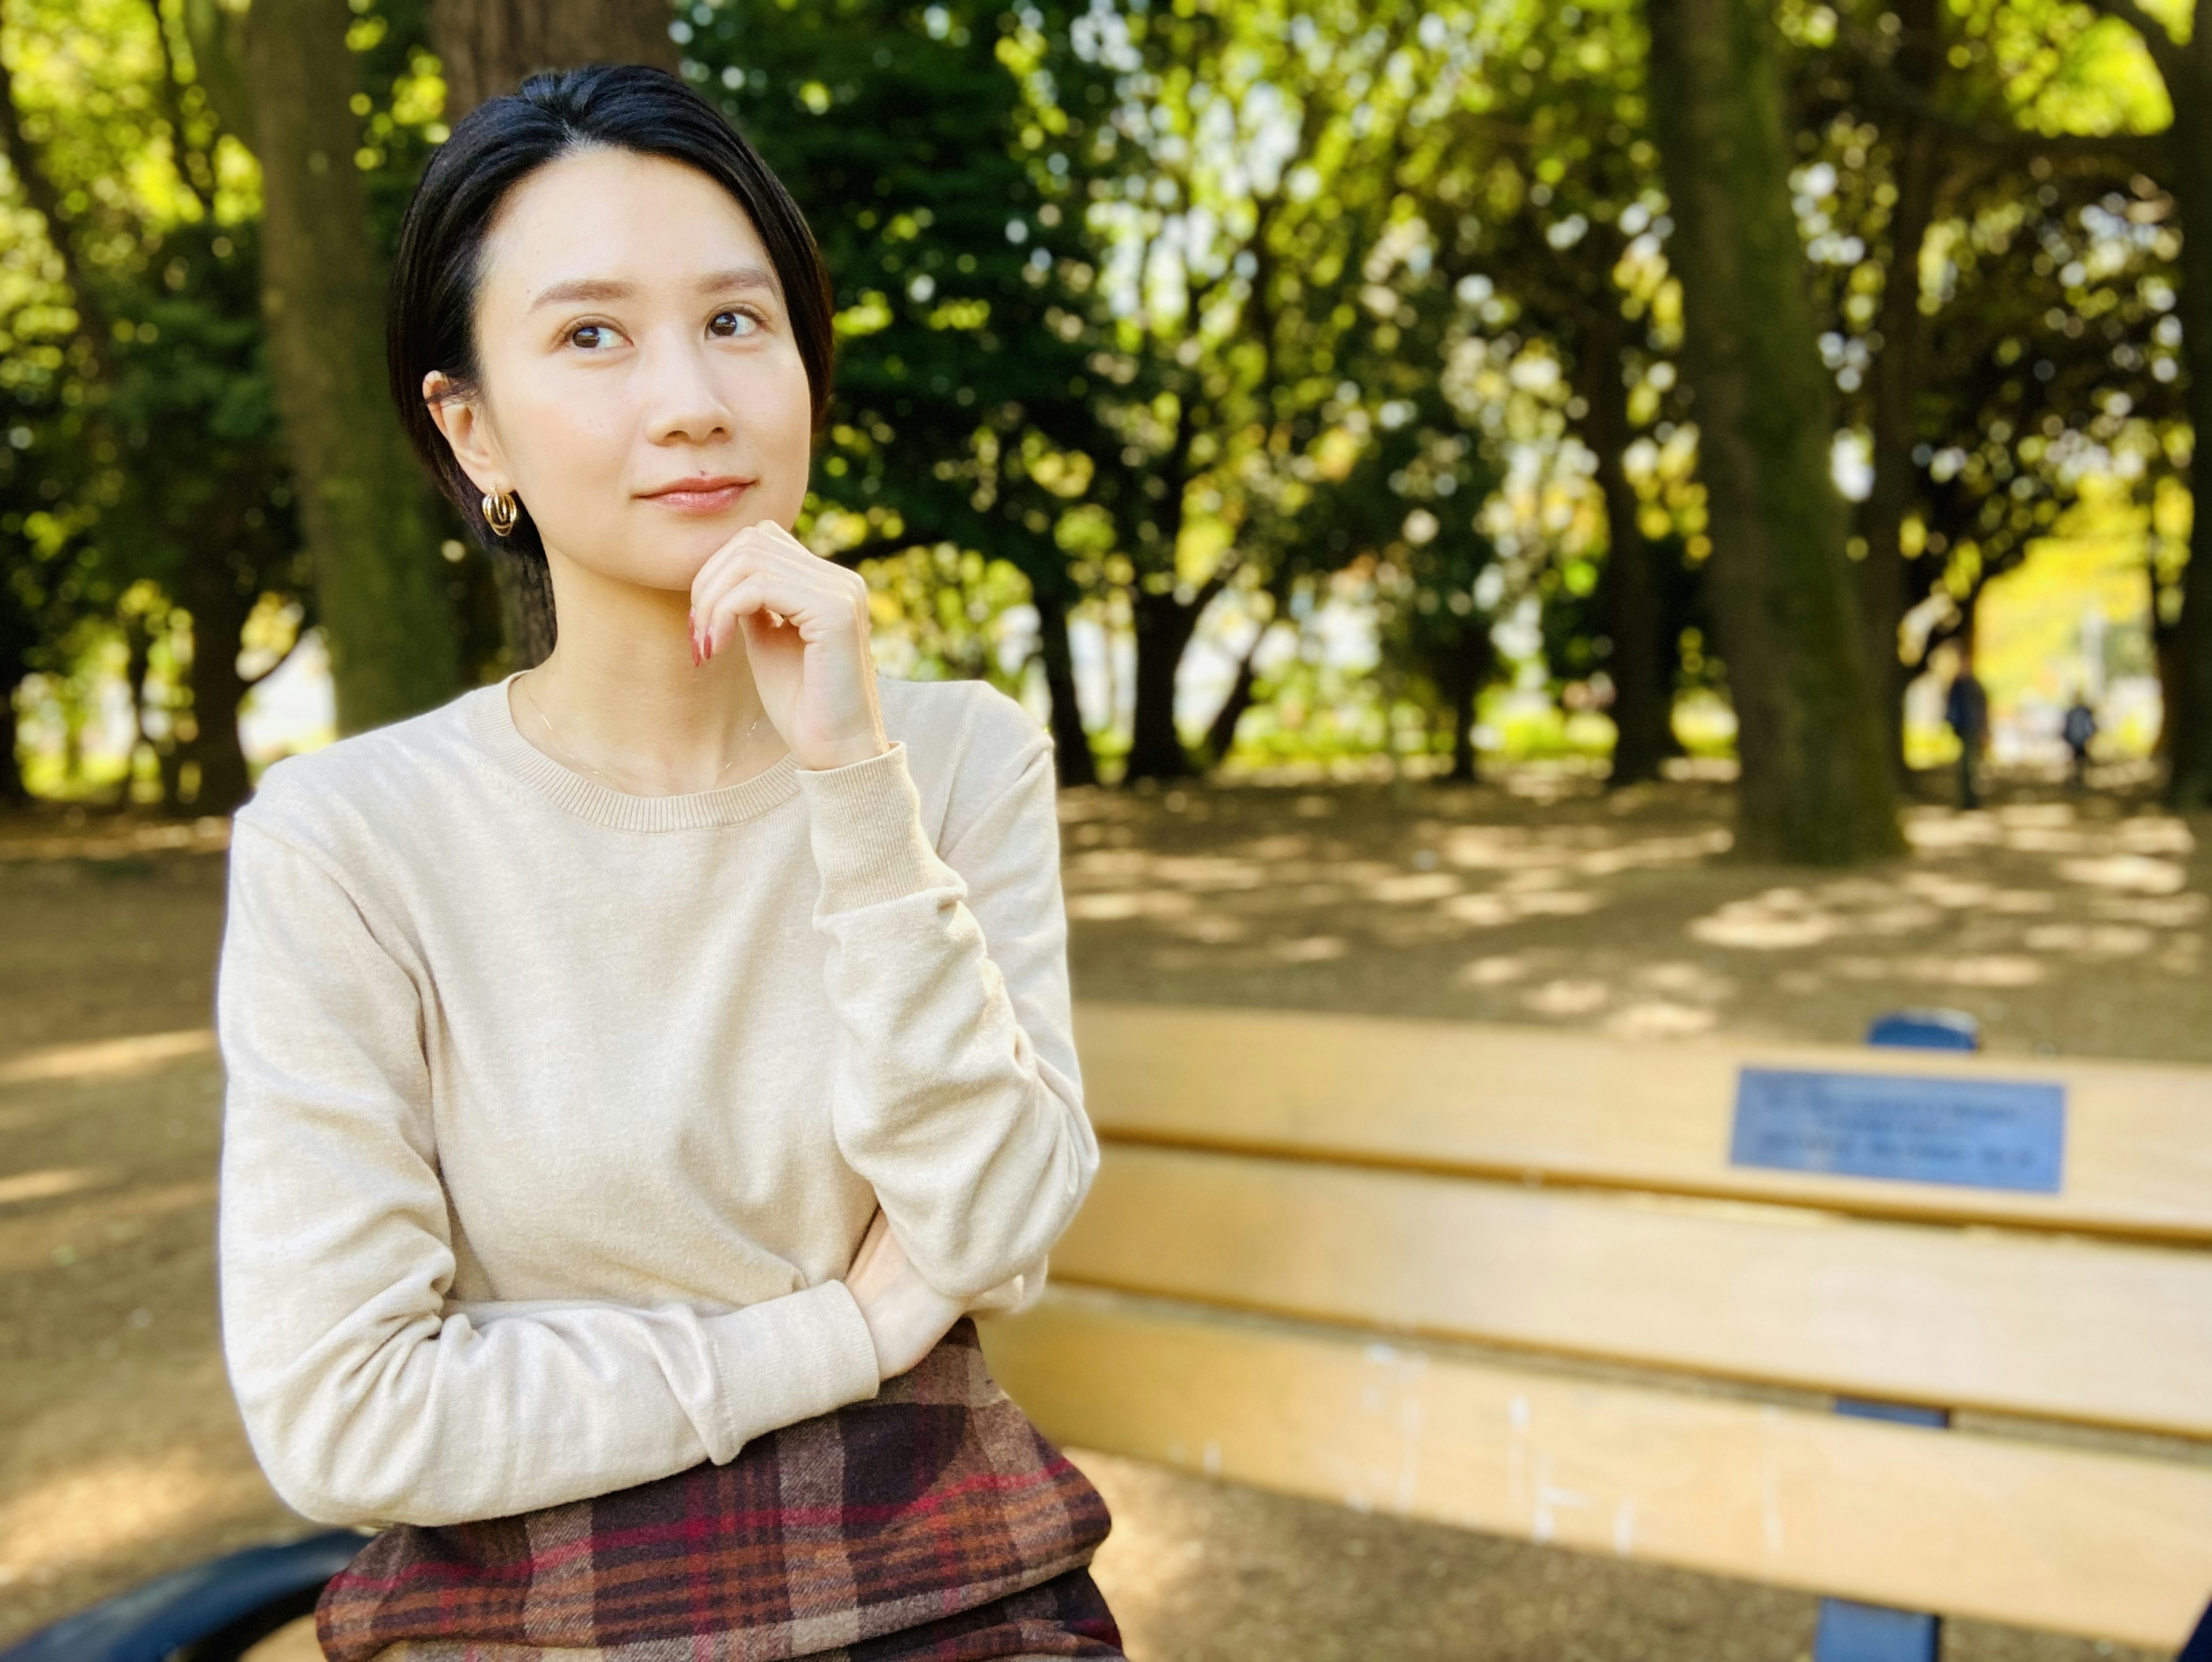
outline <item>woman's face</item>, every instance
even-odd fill
[[[530,175],[502,202],[486,237],[476,319],[480,377],[477,396],[432,405],[461,463],[481,490],[512,490],[530,511],[550,551],[609,578],[659,589],[687,589],[702,562],[743,526],[771,521],[789,529],[805,498],[811,452],[811,390],[773,265],[747,214],[723,188],[704,174],[665,159],[605,148],[572,153]]]

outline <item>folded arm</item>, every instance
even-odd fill
[[[1084,1200],[1097,1164],[1097,1146],[1085,1113],[1072,1032],[1054,773],[1049,741],[1024,718],[1011,741],[978,764],[987,776],[937,849],[923,825],[902,743],[871,760],[801,775],[821,886],[814,922],[827,940],[826,985],[840,1024],[832,1111],[843,1156],[872,1185],[915,1269],[938,1290],[974,1308],[1006,1308],[1034,1300],[1048,1252]]]
[[[852,1294],[836,1281],[720,1315],[590,1301],[447,1308],[456,1259],[432,1134],[421,989],[403,943],[315,855],[239,822],[217,1000],[222,1051],[229,1075],[219,1225],[225,1352],[252,1445],[277,1492],[303,1514],[325,1521],[442,1523],[512,1514],[654,1480],[705,1460],[728,1461],[755,1435],[873,1395],[878,1384],[873,1345]]]

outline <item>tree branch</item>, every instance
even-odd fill
[[[183,0],[182,17],[194,64],[194,76],[222,127],[251,150],[257,143],[252,89],[243,67],[246,57],[242,16],[216,0]]]
[[[84,347],[94,380],[106,380],[111,372],[107,350],[108,323],[101,307],[88,290],[58,194],[38,153],[21,128],[12,77],[3,52],[0,52],[0,146],[28,202],[44,222],[48,242],[58,258],[77,318],[77,338]]]
[[[162,66],[162,112],[171,132],[172,162],[175,172],[200,206],[204,216],[212,218],[214,180],[212,167],[190,143],[181,97],[181,80],[160,0],[147,0],[147,7],[159,46]],[[191,162],[198,160],[209,176],[204,186]]]

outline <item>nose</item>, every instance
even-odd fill
[[[645,383],[647,436],[654,444],[708,443],[731,437],[734,414],[705,339],[689,330],[659,331],[647,342],[641,368]]]

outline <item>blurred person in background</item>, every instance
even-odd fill
[[[1958,644],[1957,666],[1946,695],[1945,720],[1960,742],[1958,768],[1960,807],[1963,810],[1976,810],[1980,805],[1978,786],[1978,766],[1987,749],[1990,734],[1987,694],[1974,671],[1972,639],[1962,636]]]
[[[2091,746],[2100,728],[2096,715],[2089,704],[2085,690],[2077,688],[2074,699],[2062,718],[2061,734],[2069,751],[2069,789],[2079,794],[2086,787],[2086,773]]]
[[[969,1312],[1027,1306],[1097,1166],[1072,1039],[1051,741],[1019,704],[982,682],[877,683],[865,583],[793,537],[830,385],[832,292],[812,236],[783,186],[725,118],[662,70],[601,66],[539,76],[465,116],[431,162],[408,211],[393,277],[387,356],[403,418],[441,485],[554,609],[550,656],[423,715],[276,764],[236,823],[218,1012],[229,1078],[220,1213],[225,1351],[254,1448],[280,1495],[313,1519],[386,1527],[322,1596],[318,1637],[340,1662],[515,1653],[1121,1657],[1120,1635],[1087,1568],[1109,1524],[1103,1500],[989,1379]]]

